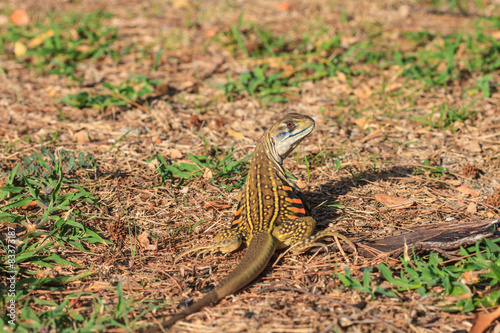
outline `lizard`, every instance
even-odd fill
[[[163,327],[170,327],[178,321],[218,301],[226,296],[236,292],[250,283],[264,270],[275,251],[290,246],[294,246],[294,252],[300,252],[315,246],[325,246],[317,241],[321,238],[332,236],[342,239],[357,252],[354,244],[344,236],[328,229],[313,235],[317,223],[311,215],[311,209],[304,195],[292,180],[287,177],[282,162],[296,147],[299,143],[313,131],[315,123],[311,117],[295,113],[289,113],[266,130],[256,145],[245,184],[239,192],[237,206],[231,227],[220,232],[216,235],[214,243],[197,247],[181,253],[175,261],[189,253],[201,251],[206,252],[218,251],[223,253],[234,252],[244,243],[247,247],[246,253],[239,264],[220,284],[198,301],[163,323]]]

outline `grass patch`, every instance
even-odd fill
[[[409,118],[417,121],[431,129],[449,129],[453,133],[457,132],[456,123],[465,123],[468,119],[472,122],[476,119],[476,115],[480,112],[478,110],[474,110],[470,108],[474,101],[463,107],[451,107],[446,103],[443,104],[436,108],[433,108],[430,114],[426,117],[421,117],[409,116]]]
[[[86,108],[94,108],[98,110],[103,111],[112,106],[123,107],[140,102],[140,99],[155,91],[155,86],[162,82],[159,80],[150,80],[144,75],[131,75],[130,79],[117,85],[113,85],[109,83],[103,83],[103,87],[107,90],[103,93],[92,93],[81,91],[76,94],[68,94],[61,99],[61,102],[81,109]]]
[[[99,332],[109,328],[120,328],[128,331],[132,331],[139,328],[138,320],[143,320],[146,314],[159,308],[164,305],[157,301],[151,300],[138,301],[133,298],[127,299],[124,294],[119,281],[115,292],[118,301],[114,302],[106,301],[94,293],[84,292],[77,292],[67,295],[60,302],[34,297],[27,300],[21,301],[22,307],[15,329],[16,332],[28,332],[49,330],[53,329],[59,332],[74,332],[77,326],[79,332]],[[48,310],[36,313],[31,309],[33,305],[46,308]],[[3,315],[0,319],[0,325],[7,325]],[[85,307],[93,308],[92,311],[80,309]]]
[[[489,307],[498,306],[500,299],[500,290],[498,286],[500,278],[500,239],[491,240],[485,239],[470,247],[461,249],[458,254],[461,258],[457,260],[450,260],[446,261],[434,252],[422,258],[414,254],[411,260],[401,259],[401,264],[390,268],[385,264],[379,264],[377,277],[373,280],[374,271],[370,268],[364,269],[362,280],[360,281],[352,277],[348,268],[344,268],[344,274],[339,273],[335,274],[345,286],[369,294],[374,298],[379,294],[397,298],[395,291],[399,294],[415,290],[422,297],[431,294],[444,297],[442,305],[444,310],[469,312],[481,307]],[[389,283],[393,287],[384,289],[380,285],[375,284],[375,280],[381,280]],[[459,300],[449,302],[445,301],[447,296],[455,297]]]
[[[197,155],[186,154],[193,163],[187,163],[179,162],[169,163],[159,154],[154,155],[149,162],[156,158],[159,164],[157,169],[161,176],[161,185],[167,180],[171,180],[174,187],[178,187],[185,183],[197,177],[201,177],[208,170],[213,173],[212,182],[214,185],[221,186],[229,192],[234,188],[241,188],[244,184],[249,167],[248,158],[252,155],[248,155],[241,160],[233,160],[233,151],[231,150],[224,156],[218,154],[216,150],[215,154]]]
[[[65,13],[50,15],[45,21],[36,21],[30,24],[23,26],[8,25],[7,29],[0,34],[0,49],[2,53],[9,49],[14,49],[16,59],[28,67],[33,68],[40,74],[46,73],[70,76],[74,78],[74,71],[78,63],[85,60],[96,60],[105,56],[110,56],[116,61],[121,55],[111,47],[117,39],[117,32],[115,28],[104,25],[105,20],[113,16],[99,10],[88,13]]]
[[[20,319],[42,318],[47,315],[55,325],[58,315],[57,311],[51,314],[43,313],[36,316],[27,304],[38,301],[29,295],[31,291],[45,288],[52,289],[60,288],[73,281],[87,277],[93,273],[83,267],[61,256],[56,249],[68,247],[86,252],[85,244],[100,243],[111,244],[94,231],[86,227],[80,220],[86,215],[77,208],[84,204],[95,205],[96,199],[91,193],[78,184],[77,180],[69,177],[76,171],[94,168],[96,163],[92,155],[80,153],[76,158],[68,151],[62,149],[55,153],[42,148],[41,153],[27,156],[10,171],[2,174],[6,186],[0,187],[0,222],[8,223],[9,237],[1,240],[0,272],[3,276],[15,271],[16,279],[16,291],[14,298],[18,305],[24,304]],[[50,271],[58,266],[71,267],[75,274],[55,276]],[[0,306],[5,309],[7,300],[5,294],[0,299]],[[10,320],[4,312],[0,318],[4,323]]]
[[[471,75],[477,72],[487,73],[500,69],[500,42],[485,32],[483,21],[489,26],[497,24],[495,20],[477,20],[475,33],[469,34],[462,33],[442,35],[432,34],[426,30],[403,33],[409,43],[414,45],[414,50],[408,52],[398,48],[388,49],[382,45],[384,39],[378,34],[369,34],[368,40],[354,43],[346,47],[341,45],[343,36],[323,28],[318,32],[305,34],[301,37],[290,38],[286,35],[276,35],[252,22],[244,22],[240,20],[239,24],[221,33],[214,39],[228,48],[236,56],[247,58],[250,67],[248,71],[240,74],[235,78],[228,76],[226,83],[221,86],[227,98],[231,100],[247,95],[269,102],[289,102],[290,88],[298,86],[300,82],[321,80],[326,77],[332,77],[341,72],[347,75],[370,74],[358,68],[357,64],[371,64],[383,69],[395,65],[402,68],[402,75],[409,79],[423,81],[427,87],[448,85],[467,73]],[[478,87],[485,97],[490,96],[492,79],[486,75],[478,80]]]

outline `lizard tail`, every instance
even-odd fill
[[[163,323],[163,327],[170,327],[179,320],[183,319],[187,316],[200,310],[204,307],[212,304],[225,297],[237,291],[247,285],[252,281],[264,270],[277,247],[277,241],[271,234],[265,233],[255,233],[252,238],[245,254],[238,266],[212,291],[200,300],[181,312],[173,316],[167,321]]]

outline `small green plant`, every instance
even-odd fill
[[[372,300],[375,299],[375,295],[378,294],[384,295],[392,297],[398,297],[392,291],[384,289],[377,285],[372,285],[372,279],[370,274],[373,270],[371,268],[367,268],[363,269],[363,276],[361,281],[358,280],[352,277],[349,269],[346,265],[344,268],[344,274],[336,273],[337,278],[348,288],[361,291],[362,292],[370,294],[372,296]]]
[[[121,83],[117,86],[104,82],[102,86],[108,91],[103,93],[96,93],[92,94],[88,92],[81,91],[76,94],[69,94],[60,99],[64,103],[81,109],[86,108],[94,108],[100,110],[104,110],[112,105],[120,107],[128,106],[130,103],[134,103],[145,96],[155,91],[155,86],[161,82],[160,80],[152,80],[148,79],[143,75],[132,75],[132,77],[125,82]]]
[[[0,274],[14,277],[16,281],[15,292],[7,298],[5,294],[0,299],[0,307],[5,308],[13,299],[22,309],[16,322],[16,331],[28,331],[32,328],[39,329],[48,325],[66,325],[68,320],[84,321],[82,316],[73,313],[65,302],[51,311],[35,314],[31,308],[31,302],[43,305],[56,305],[51,301],[43,301],[31,295],[32,291],[44,288],[62,288],[69,283],[90,276],[92,272],[60,255],[56,249],[69,247],[73,250],[87,251],[85,244],[102,243],[111,244],[94,231],[84,225],[80,220],[85,215],[80,209],[81,204],[95,205],[96,199],[74,179],[69,177],[76,171],[84,171],[97,165],[92,154],[81,154],[76,158],[69,152],[63,149],[53,153],[42,147],[41,154],[33,154],[26,157],[12,169],[1,176],[6,185],[0,188],[0,222],[15,224],[8,227],[10,237],[14,239],[0,240]],[[73,275],[67,274],[58,276],[51,273],[53,269],[61,266],[70,267],[80,272]],[[4,325],[9,319],[4,311],[0,318],[0,325]]]
[[[17,55],[17,60],[27,66],[35,68],[41,73],[46,73],[73,76],[75,68],[79,62],[89,59],[97,59],[104,56],[110,55],[116,60],[119,55],[112,47],[117,38],[117,32],[115,28],[103,25],[103,20],[110,18],[111,14],[100,11],[95,11],[88,13],[75,13],[49,16],[49,22],[36,21],[31,24],[24,26],[9,25],[7,29],[0,34],[0,50],[5,50],[7,46],[16,44],[26,48],[26,52]]]
[[[500,279],[500,239],[492,240],[484,239],[467,248],[463,248],[458,252],[462,259],[446,262],[434,252],[422,259],[414,254],[411,261],[401,259],[401,263],[398,275],[385,264],[379,264],[378,269],[380,273],[379,277],[390,283],[394,289],[401,293],[406,291],[415,290],[422,296],[433,293],[434,287],[443,287],[442,296],[456,296],[460,300],[444,306],[445,310],[470,312],[480,307],[489,307],[498,306],[500,299],[500,291],[497,287]],[[362,282],[351,277],[350,272],[346,269],[343,275],[337,272],[337,276],[346,287],[356,289],[369,294],[375,297],[376,293],[396,297],[393,292],[373,284],[373,280],[370,275],[371,270],[367,269],[363,273]],[[470,297],[458,297],[464,295],[470,295]],[[473,280],[469,276],[474,276]]]
[[[195,155],[187,154],[187,156],[194,164],[181,162],[169,163],[159,154],[154,155],[148,162],[155,158],[159,161],[159,165],[157,169],[161,176],[161,185],[167,180],[174,182],[178,178],[176,186],[177,188],[185,182],[197,177],[202,176],[207,169],[212,171],[214,175],[212,182],[225,188],[230,192],[234,187],[238,188],[242,187],[249,167],[247,161],[251,154],[241,160],[235,161],[232,158],[234,152],[231,150],[227,155],[223,157],[216,154],[215,156],[207,155]]]
[[[488,72],[496,70],[500,67],[500,42],[482,31],[485,29],[477,27],[475,34],[466,34],[432,35],[425,31],[411,33],[405,34],[411,39],[417,42],[417,50],[414,52],[403,52],[396,49],[393,53],[393,57],[392,61],[403,68],[403,75],[409,78],[420,80],[426,83],[426,86],[439,85],[446,85],[460,76],[465,67],[467,72],[472,73],[477,70],[484,72]],[[435,42],[430,47],[422,48],[420,47],[431,42]],[[464,50],[459,53],[458,50]]]
[[[457,132],[456,131],[455,123],[458,122],[465,123],[465,121],[470,120],[472,123],[475,119],[479,111],[470,109],[470,106],[476,101],[472,101],[472,102],[465,106],[461,107],[449,107],[447,103],[440,105],[437,110],[438,112],[438,117],[435,116],[436,112],[434,107],[428,117],[419,117],[411,116],[408,118],[413,119],[418,121],[424,125],[428,126],[432,129],[436,128],[443,129],[449,129],[453,133]]]
[[[120,282],[119,281],[115,292],[117,296],[117,302],[111,304],[93,293],[85,292],[78,292],[66,295],[60,302],[50,299],[43,299],[36,297],[31,297],[18,301],[22,305],[22,309],[16,322],[15,332],[28,332],[39,331],[47,329],[62,332],[74,332],[76,326],[79,332],[104,331],[108,328],[119,328],[128,331],[134,331],[140,329],[138,321],[143,320],[145,315],[163,306],[162,302],[154,300],[146,300],[140,301],[125,296]],[[95,310],[82,314],[80,310],[74,308],[75,302],[80,302],[87,306],[91,307]],[[32,308],[32,304],[41,307],[46,307],[50,310],[42,311],[36,314]],[[3,314],[0,318],[0,326],[8,325]],[[89,298],[92,301],[84,301]]]
[[[493,83],[493,74],[489,74],[478,77],[476,80],[477,84],[477,85],[483,94],[485,98],[489,98],[491,95],[491,91]]]
[[[430,160],[426,160],[422,163],[422,167],[421,167],[413,172],[414,175],[423,174],[427,174],[435,178],[440,178],[449,174],[444,167],[440,166],[431,166]]]
[[[228,81],[222,86],[225,94],[229,100],[233,100],[237,96],[244,92],[248,93],[251,97],[255,97],[266,100],[270,102],[285,102],[289,100],[285,95],[285,94],[289,93],[289,87],[297,85],[298,81],[292,81],[282,73],[275,73],[271,75],[266,75],[263,69],[258,67],[251,72],[240,74],[238,81],[234,81],[228,77]]]

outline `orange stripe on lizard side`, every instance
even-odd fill
[[[306,212],[304,208],[302,208],[290,207],[289,210],[291,210],[293,212],[297,213],[301,213],[305,214]]]
[[[301,204],[302,204],[302,201],[298,198],[288,198],[288,196],[285,200],[288,202],[292,203]]]
[[[282,189],[286,191],[292,191],[292,188],[288,186],[283,186]]]
[[[243,206],[242,206],[235,212],[235,216],[241,215],[240,214],[243,208]]]
[[[242,217],[241,217],[237,219],[232,222],[232,225],[238,224],[242,221]]]

